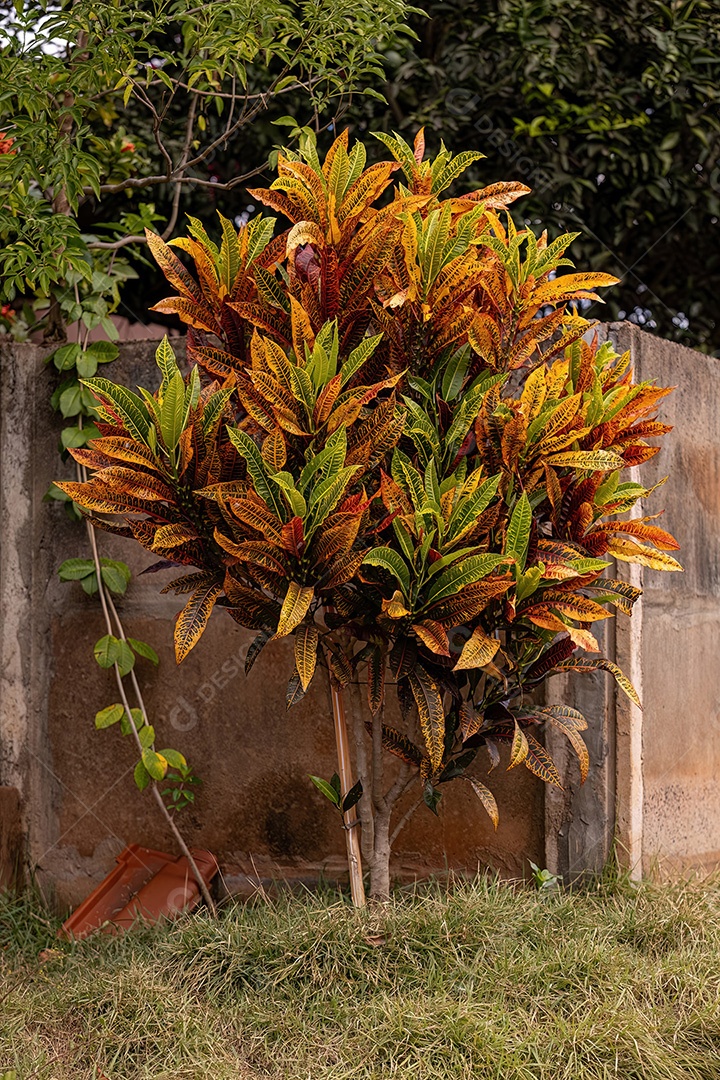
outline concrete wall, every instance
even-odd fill
[[[0,350],[0,466],[2,473],[2,553],[0,564],[0,783],[20,790],[31,861],[40,881],[55,890],[60,904],[75,904],[111,868],[115,854],[129,841],[172,850],[172,842],[149,799],[138,794],[133,782],[134,750],[116,729],[95,732],[94,712],[118,699],[112,674],[98,668],[91,654],[94,643],[105,631],[97,599],[87,598],[77,584],[59,582],[55,571],[64,558],[88,556],[85,528],[69,521],[61,504],[41,501],[51,479],[72,476],[72,463],[63,464],[57,455],[58,426],[47,405],[50,376],[37,346],[3,346]],[[159,671],[139,660],[138,671],[159,742],[182,750],[203,780],[195,807],[181,816],[188,842],[211,849],[219,857],[229,889],[247,890],[257,877],[312,881],[345,874],[345,845],[335,812],[309,782],[308,773],[330,776],[336,767],[329,693],[319,677],[305,699],[288,713],[284,701],[292,645],[277,643],[264,651],[247,679],[243,672],[244,655],[251,637],[218,610],[200,644],[178,669],[172,654],[173,617],[181,605],[176,598],[158,595],[167,575],[136,576],[121,607],[127,634],[150,642],[160,655]],[[413,816],[397,843],[396,874],[407,880],[452,868],[470,872],[487,865],[512,876],[522,872],[528,858],[543,861],[543,785],[524,770],[497,776],[494,788],[502,808],[497,834],[475,796],[461,784],[447,787],[437,820],[423,807]],[[127,385],[150,384],[156,373],[151,342],[125,344],[112,376]],[[101,555],[125,560],[136,573],[155,560],[132,542],[100,533]]]
[[[720,640],[720,361],[647,334],[627,322],[604,328],[621,352],[630,349],[637,378],[678,388],[662,402],[661,418],[675,427],[662,441],[663,450],[637,473],[648,488],[669,474],[667,482],[635,512],[637,516],[665,511],[661,524],[678,538],[684,573],[664,573],[618,563],[615,574],[643,587],[644,595],[631,620],[621,615],[601,626],[605,655],[615,659],[637,687],[643,701],[643,711],[632,705],[606,674],[550,680],[553,699],[573,703],[594,721],[588,734],[592,761],[591,775],[583,788],[573,785],[565,794],[548,792],[546,800],[546,862],[570,878],[601,867],[616,840],[620,859],[636,876],[645,873],[675,874],[691,867],[709,868],[720,864],[720,701],[718,651]],[[551,749],[568,756],[553,733]]]
[[[632,621],[621,615],[598,626],[605,654],[616,659],[643,694],[644,712],[631,705],[606,673],[551,680],[549,697],[577,705],[590,719],[591,777],[580,787],[576,762],[563,737],[549,734],[550,747],[568,779],[564,793],[546,787],[524,770],[492,776],[502,818],[496,834],[472,793],[449,785],[436,820],[422,807],[398,840],[394,872],[406,880],[451,868],[472,872],[482,865],[518,875],[531,859],[571,878],[602,868],[616,839],[622,860],[637,874],[658,864],[667,871],[720,863],[720,705],[716,655],[720,632],[719,546],[720,361],[659,340],[625,323],[605,328],[621,349],[630,348],[638,375],[679,389],[663,403],[662,415],[676,428],[663,442],[663,450],[640,474],[647,485],[670,473],[643,513],[668,508],[663,523],[680,539],[685,574],[644,573],[644,597]],[[88,555],[84,530],[67,519],[62,505],[41,501],[51,479],[72,474],[57,454],[57,423],[47,405],[51,377],[38,346],[0,346],[0,447],[2,547],[0,553],[0,785],[18,790],[31,865],[63,905],[75,903],[109,870],[120,847],[131,841],[172,850],[172,843],[148,800],[136,792],[131,776],[135,753],[116,731],[95,732],[92,718],[97,710],[117,699],[112,676],[95,665],[91,646],[105,632],[98,605],[76,585],[59,583],[56,568],[65,558]],[[344,840],[334,812],[307,780],[309,771],[329,776],[335,768],[328,690],[317,679],[306,699],[287,714],[283,700],[290,662],[287,642],[267,647],[248,678],[241,672],[249,637],[219,611],[196,649],[178,669],[172,656],[172,625],[178,602],[159,595],[164,576],[136,576],[121,609],[128,634],[149,641],[161,656],[160,670],[139,662],[139,674],[160,742],[182,750],[203,779],[196,807],[183,816],[188,841],[217,853],[229,888],[246,892],[257,878],[315,881],[345,874]],[[153,343],[126,344],[112,375],[131,386],[154,378]],[[101,554],[124,559],[137,573],[154,560],[130,542],[100,534]],[[641,570],[620,564],[615,572],[640,585]],[[17,806],[11,795],[0,806]]]
[[[679,388],[663,403],[663,418],[674,426],[663,451],[645,467],[642,481],[651,485],[669,474],[666,484],[647,502],[646,513],[666,507],[664,521],[682,546],[679,556],[686,572],[666,574],[645,570],[641,646],[644,710],[642,725],[642,865],[647,873],[656,862],[661,871],[675,871],[687,866],[716,866],[720,860],[720,500],[720,361],[621,326],[611,328],[620,348],[631,348],[639,377]]]

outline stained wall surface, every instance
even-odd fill
[[[642,664],[643,678],[642,759],[642,855],[644,871],[674,872],[686,866],[716,866],[720,861],[720,361],[644,333],[623,323],[610,328],[619,349],[631,349],[637,376],[677,390],[662,402],[662,418],[674,428],[663,440],[663,450],[642,468],[642,482],[649,486],[669,477],[647,502],[644,513],[666,510],[659,523],[674,534],[682,547],[678,555],[685,573],[643,572]]]

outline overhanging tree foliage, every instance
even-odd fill
[[[166,236],[172,235],[185,192],[192,187],[232,188],[262,167],[264,161],[253,158],[245,173],[223,183],[207,169],[214,156],[269,110],[279,115],[284,97],[301,91],[315,121],[328,122],[346,107],[354,91],[381,80],[380,48],[403,31],[403,0],[308,2],[297,5],[278,0],[266,0],[261,9],[246,0],[225,0],[201,6],[181,0],[163,0],[150,6],[140,0],[119,4],[69,0],[53,6],[21,0],[5,9],[1,26],[0,157],[0,271],[4,298],[32,291],[48,296],[57,285],[90,282],[94,270],[105,270],[119,248],[144,239],[143,226],[154,222],[154,206],[145,200],[158,188],[170,195]],[[134,196],[130,203],[111,202],[113,215],[99,214],[91,208],[117,195]],[[81,217],[99,220],[105,234],[84,235]]]

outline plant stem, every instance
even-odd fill
[[[366,906],[358,828],[358,821],[355,806],[342,816],[345,829],[352,901],[354,906],[360,908]],[[347,726],[342,692],[334,687],[331,679],[330,686],[338,759],[338,767],[343,795],[350,791],[353,785],[351,764]]]
[[[121,640],[127,639],[118,613],[111,596],[105,590],[95,530],[90,519],[85,518],[85,523],[94,564],[98,587],[98,592],[108,635],[113,633],[113,618]],[[153,796],[182,853],[187,861],[204,901],[213,915],[217,914],[216,907],[204,880],[188,846],[174,821],[173,817],[164,803],[156,782],[152,780],[151,787]],[[126,694],[122,676],[116,663],[114,669],[117,685],[130,727],[136,744],[141,753],[143,749]],[[145,723],[148,723],[147,712],[135,673],[132,669],[130,673],[134,692]],[[86,472],[83,466],[77,466],[78,480],[86,480]]]
[[[190,850],[175,823],[172,815],[164,803],[156,782],[152,780],[151,787],[153,796],[182,853],[186,859],[204,900],[213,915],[216,915],[216,908],[208,889]],[[99,595],[108,634],[113,634],[111,610],[121,637],[125,641],[125,634],[112,598],[105,592],[102,580],[98,548],[94,529],[90,521],[85,520],[97,575]],[[119,692],[137,746],[141,753],[143,749],[133,717],[121,674],[116,663],[114,669]],[[145,723],[148,723],[146,710],[134,671],[131,671],[131,680]]]

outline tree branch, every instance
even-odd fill
[[[390,846],[393,847],[398,837],[407,823],[414,814],[417,809],[422,805],[423,800],[421,799],[412,804],[399,821],[390,838]]]
[[[189,154],[192,142],[194,125],[197,106],[197,98],[193,97],[191,103],[186,128],[185,138],[182,153],[178,167],[180,171],[184,170]],[[172,234],[174,228],[177,221],[182,190],[182,186],[178,181],[175,185],[171,214],[166,228],[162,235],[163,240],[168,240]]]

